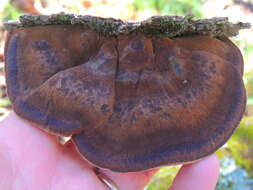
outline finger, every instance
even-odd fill
[[[32,126],[27,122],[18,117],[15,113],[11,112],[0,124],[0,189],[41,189],[45,190],[50,189],[58,190],[63,189],[79,190],[84,189],[93,189],[106,190],[105,186],[97,177],[93,170],[91,170],[92,166],[80,158],[72,143],[67,146],[61,146],[56,143],[56,138],[52,135],[50,135]]]
[[[59,160],[56,175],[54,176],[53,183],[56,184],[53,188],[57,190],[64,189],[74,189],[74,187],[77,186],[72,184],[80,184],[75,188],[88,189],[96,189],[103,190],[107,188],[99,178],[95,172],[96,167],[92,165],[79,154],[76,148],[72,142],[70,142],[68,143],[62,147],[61,152],[62,158]],[[61,167],[61,166],[65,166],[66,167]],[[61,179],[64,178],[64,180]]]
[[[192,164],[188,164],[183,166],[175,178],[172,185],[169,189],[170,190],[187,190],[191,189],[198,190],[214,190],[218,179],[219,173],[219,161],[216,155],[214,154],[212,155]]]
[[[24,187],[26,183],[33,187],[35,183],[36,184],[40,185],[42,188],[46,186],[46,182],[50,181],[50,175],[41,175],[43,172],[51,174],[53,162],[54,164],[58,158],[49,155],[55,155],[56,147],[53,143],[53,139],[49,136],[44,135],[40,130],[36,130],[30,126],[27,122],[21,119],[15,114],[12,111],[0,124],[0,151],[9,157],[6,159],[9,163],[9,172],[12,173],[12,177],[8,178],[12,184],[19,184],[19,189],[26,189],[22,187]],[[48,163],[43,165],[46,167],[41,167],[44,163]],[[0,170],[2,174],[3,174],[3,170]],[[3,160],[0,161],[2,163]]]
[[[19,185],[21,182],[24,187],[26,183],[30,186],[40,185],[41,188],[47,189],[47,182],[51,179],[54,167],[59,160],[58,156],[58,147],[53,136],[47,134],[41,130],[38,129],[31,126],[31,124],[17,116],[14,112],[10,112],[10,113],[0,124],[0,150],[5,153],[8,157],[9,165],[13,167],[10,168],[14,176],[10,181],[14,184],[18,183]],[[47,173],[47,175],[43,175],[43,173]],[[20,187],[20,189],[26,189],[21,187]]]
[[[150,181],[151,177],[160,169],[156,168],[158,169],[152,169],[140,172],[136,172],[124,173],[113,172],[108,170],[101,169],[100,171],[106,176],[114,182],[117,187],[121,190],[130,190],[128,189],[135,190],[142,190],[147,184]]]
[[[58,162],[53,176],[51,180],[51,189],[58,190],[66,189],[77,190],[89,189],[93,190],[106,190],[106,186],[101,182],[93,170],[91,170],[88,163],[87,164],[85,160],[80,160],[76,157],[74,157],[70,154],[64,152],[64,153]]]
[[[1,144],[0,146],[0,189],[10,189],[12,188],[12,184],[13,176],[14,176],[13,171],[11,167],[11,164],[9,156],[5,150],[3,150]]]
[[[111,183],[117,187],[121,190],[127,189],[127,190],[131,189],[132,190],[143,190],[143,189],[149,181],[150,179],[158,169],[153,169],[141,172],[122,173],[114,172],[111,171],[106,169],[100,169],[81,158],[81,157],[77,152],[74,147],[73,143],[69,143],[66,147],[65,152],[66,154],[71,153],[72,158],[76,160],[76,163],[80,163],[80,165],[87,167],[95,177],[91,178],[88,180],[86,177],[86,181],[93,181],[92,183],[86,183],[90,185],[88,186],[94,185],[97,187],[102,184],[103,188],[107,189],[108,185],[105,183],[107,182]],[[100,189],[102,190],[102,188],[92,188],[95,189]],[[106,182],[102,180],[105,178]]]

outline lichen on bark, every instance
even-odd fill
[[[173,16],[154,16],[146,20],[138,22],[123,22],[122,20],[111,18],[104,18],[86,15],[80,15],[68,14],[60,13],[47,16],[45,15],[26,15],[20,16],[19,21],[6,22],[5,26],[7,30],[11,30],[22,27],[28,27],[48,25],[83,25],[88,27],[94,30],[98,33],[105,36],[115,36],[133,33],[141,33],[147,36],[168,37],[172,38],[173,37],[189,35],[205,35],[215,37],[221,37],[225,36],[227,37],[236,36],[241,29],[246,29],[251,27],[251,23],[245,23],[241,22],[233,23],[229,22],[228,17],[216,17],[208,19],[194,19],[194,15],[186,15],[185,17]]]

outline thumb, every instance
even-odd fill
[[[13,172],[11,165],[11,162],[7,151],[3,151],[5,150],[0,146],[0,178],[0,189],[10,189],[12,188]]]
[[[191,189],[198,190],[214,190],[218,179],[219,173],[219,162],[218,157],[214,154],[201,160],[195,163],[182,166],[182,167],[177,175],[174,180],[172,186],[167,190],[193,190]]]

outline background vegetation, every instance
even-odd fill
[[[154,15],[162,15],[166,14],[173,15],[184,15],[190,12],[195,14],[196,17],[203,18],[215,16],[228,16],[233,21],[241,21],[253,23],[253,0],[190,0],[132,0],[128,1],[110,0],[74,0],[70,1],[66,0],[1,0],[0,11],[0,115],[7,113],[11,108],[11,104],[7,97],[4,76],[3,51],[5,35],[1,22],[12,19],[16,19],[22,14],[26,12],[33,13],[49,14],[63,11],[83,14],[99,15],[99,16],[120,18],[124,20],[141,20]],[[239,127],[231,138],[217,153],[221,161],[221,168],[220,175],[216,190],[253,190],[253,30],[242,31],[239,36],[232,39],[240,48],[244,57],[245,62],[244,75],[244,80],[248,95],[247,108],[245,115]],[[146,190],[165,190],[170,185],[180,166],[174,166],[172,167],[163,167],[152,179]]]

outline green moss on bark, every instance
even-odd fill
[[[241,29],[246,29],[252,26],[248,23],[241,23],[243,22],[233,23],[229,22],[227,17],[220,17],[208,19],[194,19],[194,15],[186,15],[185,17],[173,16],[154,16],[146,20],[139,22],[123,22],[122,20],[110,18],[104,18],[85,15],[86,16],[81,15],[67,14],[62,13],[58,14],[54,14],[49,16],[41,15],[26,15],[20,16],[19,21],[5,23],[6,30],[11,30],[22,27],[29,27],[45,25],[83,25],[90,28],[94,30],[98,33],[105,36],[111,36],[126,35],[133,32],[137,33],[141,33],[147,36],[168,37],[174,37],[188,35],[205,35],[215,37],[219,37],[224,36],[228,37],[232,36],[236,36]]]

